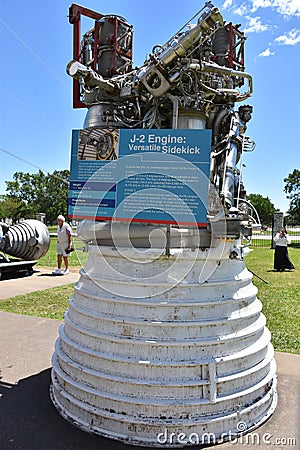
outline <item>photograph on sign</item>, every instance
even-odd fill
[[[119,131],[99,128],[91,128],[93,129],[80,130],[79,136],[78,149],[78,160],[112,160],[117,159],[118,155],[119,137]]]

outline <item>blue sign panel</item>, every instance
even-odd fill
[[[69,218],[85,218],[95,220],[112,220],[154,223],[165,223],[196,226],[203,225],[207,222],[207,209],[210,162],[211,130],[145,129],[130,129],[112,130],[96,128],[89,130],[74,130],[72,138],[71,175],[69,198]]]

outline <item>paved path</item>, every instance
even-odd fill
[[[42,290],[48,289],[54,287],[65,285],[71,283],[75,283],[79,278],[79,270],[77,267],[76,269],[70,268],[70,272],[68,275],[56,276],[52,275],[53,268],[37,267],[34,270],[34,274],[28,277],[18,278],[6,280],[0,280],[0,300],[1,300],[19,295]]]
[[[137,448],[97,436],[91,435],[76,428],[64,420],[55,409],[49,398],[49,391],[51,364],[51,359],[54,349],[54,344],[57,338],[60,321],[0,312],[0,340],[1,344],[0,359],[0,397],[0,450],[9,450],[89,450],[137,450]],[[281,353],[275,353],[278,366],[278,390],[279,398],[278,405],[274,414],[267,422],[254,432],[245,436],[235,443],[226,443],[215,447],[216,450],[234,449],[253,450],[295,450],[300,448],[299,424],[300,410],[300,356]],[[194,450],[199,450],[197,445]]]

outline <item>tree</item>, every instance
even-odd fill
[[[258,213],[260,220],[261,224],[263,224],[267,225],[271,223],[274,213],[276,210],[275,206],[273,204],[269,198],[270,197],[264,197],[260,194],[250,194],[247,196],[247,200],[254,206]]]
[[[33,217],[38,213],[42,212],[46,214],[46,220],[51,223],[54,222],[58,214],[67,215],[67,205],[69,178],[69,170],[54,171],[52,174],[46,174],[40,170],[34,174],[19,172],[14,173],[13,177],[13,181],[6,181],[8,196],[16,201],[21,202],[22,217],[28,218]]]
[[[25,203],[13,197],[11,197],[7,195],[1,195],[0,198],[0,219],[10,218],[17,219],[24,217],[24,215],[22,211],[24,207],[26,207]]]
[[[300,170],[294,169],[292,173],[289,174],[287,178],[284,178],[285,185],[284,192],[288,194],[287,197],[290,201],[288,214],[292,215],[296,222],[300,223]]]

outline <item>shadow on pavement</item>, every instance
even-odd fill
[[[47,273],[43,273],[36,275],[39,277],[60,277],[64,276],[63,274],[57,275],[59,274],[54,274],[51,272]]]
[[[87,433],[80,430],[69,423],[61,417],[51,402],[49,395],[50,377],[51,370],[50,368],[35,375],[23,379],[16,385],[3,382],[0,381],[0,394],[1,398],[0,409],[0,446],[1,450],[16,450],[20,449],[33,450],[83,450],[134,450],[138,449],[136,447]]]

